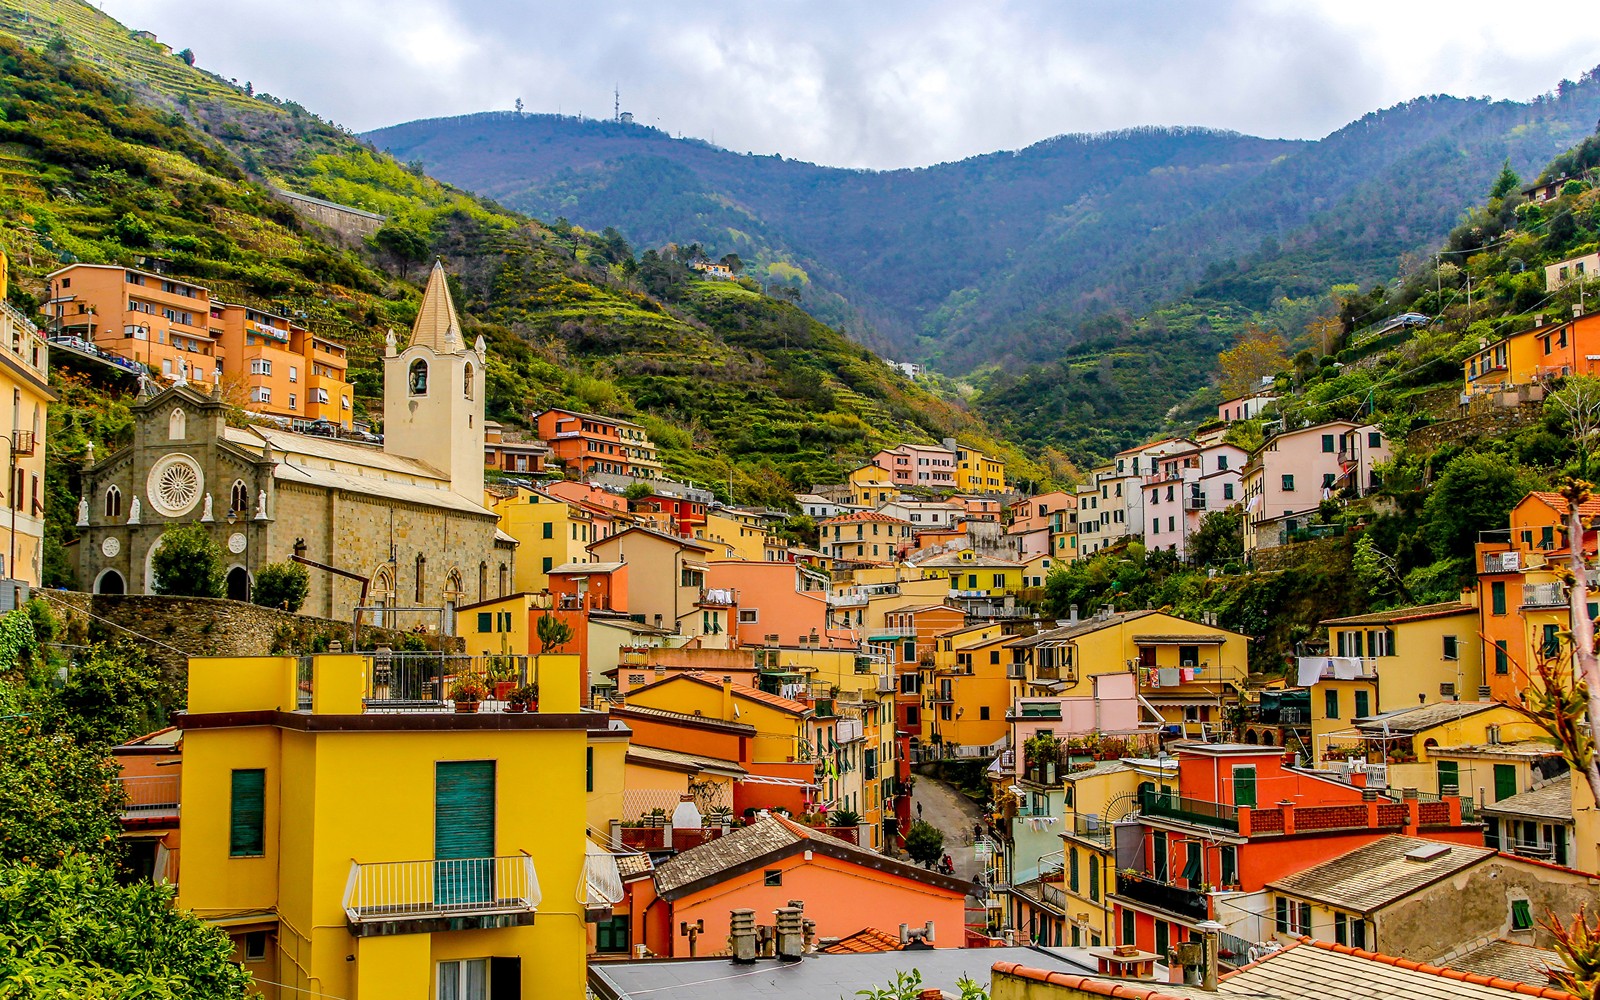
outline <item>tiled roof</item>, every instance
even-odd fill
[[[790,714],[801,715],[808,714],[812,710],[805,704],[748,686],[734,684],[731,690],[734,697],[761,703]],[[699,671],[686,671],[631,690],[630,697],[676,681],[688,681],[719,690],[722,684],[711,680]]]
[[[902,946],[898,936],[873,927],[868,927],[842,938],[836,942],[819,948],[818,952],[824,954],[843,954],[884,952],[901,950]]]
[[[624,718],[631,716],[641,716],[654,718],[669,723],[681,723],[720,729],[745,735],[755,735],[756,731],[755,727],[745,723],[725,721],[687,713],[683,713],[641,705],[628,704],[611,706],[611,712]]]
[[[656,890],[661,897],[672,898],[789,856],[803,849],[920,882],[927,886],[964,896],[972,888],[968,883],[921,869],[915,865],[895,860],[776,815],[770,815],[749,825],[684,852],[657,866],[655,873]]]
[[[740,764],[734,761],[660,748],[637,745],[630,745],[625,753],[629,760],[646,764],[655,763],[675,768],[689,768],[699,771],[716,771],[736,775],[741,775],[749,773]]]
[[[1466,613],[1476,613],[1476,608],[1458,601],[1453,601],[1397,609],[1354,616],[1324,620],[1318,624],[1328,626],[1394,624]]]
[[[1489,710],[1504,706],[1493,702],[1442,702],[1415,708],[1356,719],[1353,724],[1359,729],[1381,730],[1386,728],[1389,733],[1413,734]]]
[[[1371,913],[1441,880],[1482,862],[1496,853],[1492,848],[1466,846],[1397,835],[1393,835],[1268,884],[1268,888],[1362,913]],[[1445,847],[1444,851],[1426,860],[1407,860],[1406,855],[1419,849],[1434,849]]]
[[[646,853],[624,853],[614,855],[616,860],[620,875],[626,879],[648,874],[655,869],[650,855]]]
[[[1565,517],[1569,502],[1560,493],[1545,491],[1532,491],[1524,500],[1530,497],[1538,499]],[[1580,504],[1579,509],[1580,517],[1586,518],[1600,516],[1600,497],[1592,497]]]
[[[1056,641],[1065,640],[1158,613],[1150,610],[1115,612],[1106,618],[1092,617],[1082,620],[1075,625],[1069,625],[1039,632],[1032,636],[1015,640],[1007,645],[1014,647],[1027,647],[1034,646],[1046,641]]]
[[[1160,982],[1083,975],[1071,972],[1046,970],[1023,965],[1016,962],[996,962],[991,972],[1062,988],[1063,995],[1083,994],[1117,998],[1121,1000],[1204,1000],[1217,997],[1216,993],[1198,987]],[[1259,997],[1274,998],[1278,995],[1254,994]],[[1052,991],[1043,995],[1056,995]]]
[[[1537,817],[1571,822],[1574,818],[1572,788],[1570,779],[1565,775],[1554,779],[1542,786],[1483,806],[1483,810],[1493,814]]]
[[[1507,940],[1496,940],[1449,960],[1450,967],[1464,971],[1523,983],[1530,986],[1544,987],[1550,984],[1546,970],[1563,968],[1563,962],[1558,953]]]
[[[970,559],[963,559],[960,553],[948,553],[921,560],[919,566],[931,568],[960,568],[969,567],[974,569],[995,568],[1015,568],[1023,566],[1024,562],[992,556],[975,556]]]
[[[897,518],[872,511],[856,511],[849,514],[825,518],[819,523],[824,524],[855,522],[881,522],[899,524],[910,524],[905,519]]]
[[[1376,997],[1405,997],[1409,1000],[1507,1000],[1514,995],[1541,997],[1551,1000],[1576,1000],[1562,991],[1456,969],[1451,969],[1356,949],[1345,946],[1303,938],[1298,942],[1224,977],[1218,991],[1228,995],[1273,993],[1286,997],[1314,997],[1318,1000],[1371,1000]]]
[[[1227,641],[1228,636],[1221,633],[1190,634],[1173,633],[1171,634],[1138,634],[1133,636],[1134,644],[1184,644],[1207,645],[1222,644]]]

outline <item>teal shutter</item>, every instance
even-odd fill
[[[1088,869],[1089,897],[1091,901],[1098,902],[1100,893],[1100,879],[1099,856],[1091,854],[1089,860]],[[1560,827],[1557,832],[1562,832]]]
[[[1130,909],[1122,909],[1122,944],[1136,944],[1136,924],[1134,911]]]
[[[1186,843],[1187,856],[1183,874],[1183,878],[1190,883],[1191,888],[1196,886],[1203,880],[1202,867],[1202,847],[1198,842],[1190,841]]]
[[[236,857],[264,855],[264,825],[265,769],[232,770],[231,777],[230,837],[230,856]]]
[[[1517,794],[1517,775],[1515,765],[1503,764],[1495,764],[1494,769],[1495,801],[1499,801]]]
[[[1354,695],[1355,706],[1354,713],[1354,717],[1359,719],[1368,717],[1370,713],[1369,692],[1362,690],[1355,690]]]
[[[1256,772],[1254,766],[1236,766],[1233,771],[1233,789],[1234,806],[1256,807]]]
[[[1437,773],[1437,781],[1440,795],[1446,794],[1445,787],[1455,787],[1459,795],[1459,765],[1457,761],[1451,760],[1441,760],[1436,763]]]
[[[492,899],[495,846],[495,761],[440,762],[436,764],[435,826],[435,900],[444,906],[476,904]]]
[[[1074,893],[1078,893],[1080,884],[1079,871],[1079,856],[1076,848],[1071,848],[1068,853],[1069,865],[1069,884],[1070,890]]]
[[[480,633],[488,633],[492,631],[493,623],[493,613],[489,612],[479,612],[477,615],[477,631]]]

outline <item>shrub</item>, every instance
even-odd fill
[[[290,612],[298,612],[305,602],[309,587],[309,575],[307,569],[298,563],[281,562],[264,565],[257,574],[251,602],[261,606],[277,608]]]
[[[923,820],[916,820],[912,824],[905,838],[905,847],[911,858],[918,863],[928,866],[937,862],[942,858],[944,851],[944,834],[937,828]]]
[[[156,578],[155,589],[158,594],[187,597],[222,597],[225,590],[224,557],[222,549],[212,537],[211,533],[203,524],[193,523],[170,530],[161,537],[160,546],[151,558],[151,568]]]

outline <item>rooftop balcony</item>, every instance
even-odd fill
[[[126,798],[122,814],[124,820],[150,820],[164,818],[176,818],[179,812],[181,775],[173,773],[164,775],[142,776],[123,776],[118,779]]]
[[[1239,831],[1238,808],[1220,803],[1182,796],[1175,793],[1146,789],[1140,792],[1140,806],[1142,814],[1155,818],[1164,818],[1194,825],[1213,827],[1235,832]]]
[[[1118,876],[1115,896],[1150,906],[1176,915],[1194,920],[1206,920],[1210,918],[1209,904],[1206,894],[1142,875],[1129,876],[1125,874]]]
[[[499,915],[532,915],[543,898],[532,858],[525,852],[510,856],[369,863],[352,862],[345,893],[343,907],[352,933],[379,933],[373,925]],[[432,930],[423,923],[416,930]]]
[[[1522,608],[1555,608],[1567,606],[1568,594],[1565,586],[1558,582],[1545,583],[1528,585],[1523,588]]]

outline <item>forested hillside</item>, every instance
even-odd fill
[[[1160,429],[1169,409],[1206,381],[1212,359],[1249,319],[1277,325],[1327,310],[1330,285],[1393,280],[1407,255],[1431,250],[1506,161],[1529,175],[1589,131],[1600,112],[1600,81],[1588,76],[1528,103],[1431,96],[1372,113],[1318,142],[1273,141],[1200,129],[1145,129],[1099,136],[1061,136],[1023,149],[924,168],[881,172],[848,170],[740,154],[637,125],[505,112],[410,123],[373,132],[374,141],[452,181],[530,210],[592,226],[602,218],[641,242],[697,239],[715,253],[736,252],[768,281],[798,284],[806,307],[893,356],[931,360],[948,373],[974,376],[984,412],[1020,439],[1062,446],[1083,461]]]
[[[906,381],[867,351],[793,307],[732,284],[702,283],[676,257],[638,256],[616,233],[542,224],[407,169],[297,105],[240,90],[150,43],[130,39],[126,28],[86,6],[69,0],[31,0],[0,15],[0,48],[0,172],[5,244],[16,262],[19,305],[35,307],[45,273],[69,260],[153,266],[206,283],[226,297],[305,311],[314,326],[350,344],[359,399],[370,404],[382,387],[376,363],[384,329],[410,325],[426,260],[439,253],[450,267],[469,334],[482,333],[490,343],[490,414],[515,426],[547,405],[568,405],[640,419],[660,444],[668,470],[748,501],[785,503],[790,487],[839,478],[843,468],[887,442],[956,435],[1005,451],[967,411]],[[271,184],[382,212],[389,220],[373,240],[350,243],[299,219],[266,189]],[[1022,475],[1043,472],[1013,452]]]

